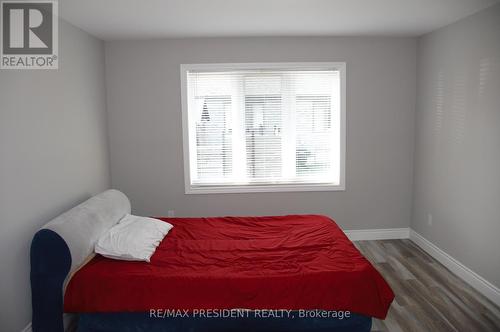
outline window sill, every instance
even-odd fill
[[[345,191],[345,185],[321,184],[283,184],[281,185],[260,185],[226,186],[187,186],[185,189],[185,194],[214,194],[237,193],[251,193],[274,192],[314,192],[337,191]]]

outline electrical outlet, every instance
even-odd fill
[[[433,218],[432,214],[428,213],[427,216],[427,222],[429,226],[432,226],[433,224]]]
[[[168,210],[167,215],[169,217],[174,217],[175,215],[175,210]]]

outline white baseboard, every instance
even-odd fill
[[[32,332],[32,326],[31,322],[20,332]]]
[[[430,255],[463,280],[497,305],[500,306],[500,289],[473,271],[451,256],[431,242],[415,231],[410,229],[410,239]]]
[[[397,239],[404,239],[409,238],[409,228],[393,228],[389,229],[377,229],[355,230],[345,230],[344,232],[351,241],[368,240],[374,240]]]
[[[77,330],[76,323],[75,315],[74,314],[70,314],[64,313],[63,316],[63,320],[64,330],[67,332],[73,332]],[[32,332],[32,324],[31,322],[20,332]]]
[[[500,289],[470,269],[438,247],[413,230],[408,228],[394,228],[390,229],[377,229],[355,230],[346,230],[344,232],[351,241],[368,240],[401,239],[408,238],[451,271],[462,279],[498,306],[500,306]]]

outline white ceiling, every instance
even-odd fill
[[[371,36],[375,35],[392,36],[417,36],[431,31],[467,16],[498,2],[498,0],[60,0],[60,13],[63,18],[86,31],[104,40],[170,37],[247,36],[301,36],[356,35]]]

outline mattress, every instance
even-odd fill
[[[172,310],[231,309],[236,308],[259,309],[283,309],[296,310],[307,309],[342,310],[383,319],[394,297],[392,290],[379,273],[361,254],[331,218],[318,215],[291,215],[287,216],[194,218],[159,218],[175,226],[160,244],[149,263],[112,260],[98,255],[79,270],[68,283],[64,298],[64,312],[92,313],[131,312],[148,312],[153,309]]]

